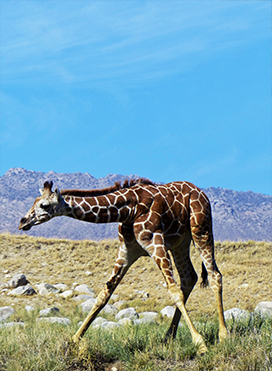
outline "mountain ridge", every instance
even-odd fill
[[[109,174],[105,177],[97,178],[88,173],[57,173],[53,171],[45,172],[28,170],[21,168],[10,168],[0,179],[0,193],[1,197],[0,214],[1,221],[0,228],[0,233],[7,232],[21,234],[26,233],[18,231],[19,219],[24,216],[33,203],[43,185],[45,180],[50,180],[61,189],[97,189],[111,186],[117,181],[122,182],[126,179],[138,178],[138,175],[131,175]],[[213,216],[213,225],[215,240],[221,241],[226,240],[234,241],[241,240],[272,241],[272,196],[255,193],[251,191],[243,192],[220,188],[209,187],[203,190],[210,199]],[[31,230],[27,234],[37,236],[76,239],[76,240],[89,239],[98,240],[117,237],[117,223],[105,224],[97,224],[85,223],[65,217],[60,217]]]

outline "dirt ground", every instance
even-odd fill
[[[76,283],[80,284],[86,283],[98,294],[112,270],[118,249],[118,240],[107,240],[99,242],[89,241],[78,241],[38,238],[5,234],[0,234],[0,282],[8,282],[15,273],[24,273],[32,286],[43,282],[51,284],[64,283],[71,287]],[[232,242],[216,243],[216,260],[223,277],[223,294],[225,310],[235,307],[252,311],[260,301],[272,301],[272,243],[248,241],[250,242]],[[114,300],[127,300],[126,306],[138,307],[138,311],[149,310],[161,310],[165,305],[173,305],[167,292],[162,275],[150,258],[140,258],[131,268],[115,292],[118,296]],[[46,296],[35,295],[15,298],[7,295],[8,291],[0,290],[0,306],[13,305],[23,307],[30,304],[37,307],[45,307],[51,305],[60,307],[64,309],[78,304],[72,299],[62,299],[56,295]],[[198,281],[187,303],[187,307],[193,317],[201,314],[210,316],[216,314],[215,301],[211,288],[201,289]],[[192,245],[191,252],[191,260],[200,278],[201,272],[201,260],[197,251]]]

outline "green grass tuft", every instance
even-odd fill
[[[118,365],[117,370],[141,370],[171,371],[184,369],[189,370],[240,370],[259,371],[271,370],[272,364],[272,319],[261,320],[257,315],[250,321],[241,321],[233,323],[230,327],[230,337],[223,343],[217,342],[217,335],[218,325],[210,320],[204,321],[200,317],[197,325],[208,345],[208,352],[202,356],[197,356],[197,349],[192,343],[189,331],[186,326],[179,328],[177,338],[166,343],[163,339],[168,327],[168,323],[127,326],[108,331],[90,329],[79,344],[73,344],[71,338],[76,326],[64,326],[56,324],[37,323],[31,319],[25,320],[25,326],[18,328],[2,328],[0,332],[0,370],[11,371],[53,371],[92,370],[108,370],[114,365]]]

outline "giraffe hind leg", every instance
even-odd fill
[[[222,276],[216,264],[214,256],[214,242],[212,228],[212,223],[211,206],[206,196],[203,192],[193,191],[190,196],[190,221],[191,233],[195,246],[199,251],[207,272],[205,272],[205,269],[202,271],[204,275],[204,282],[207,282],[206,277],[207,273],[210,280],[210,285],[215,295],[217,303],[217,307],[219,322],[219,337],[222,341],[228,334],[224,318],[222,294]]]
[[[223,291],[222,282],[222,276],[215,262],[214,263],[215,267],[213,272],[211,272],[211,275],[210,284],[213,291],[216,299],[218,316],[219,322],[219,340],[222,341],[226,338],[228,337],[228,332],[225,321],[224,314],[223,306],[222,289]]]
[[[184,297],[184,303],[185,305],[192,291],[197,281],[197,275],[191,262],[189,254],[190,241],[188,241],[185,247],[181,246],[172,251],[173,258],[180,278],[180,287],[183,293]],[[175,338],[177,332],[178,326],[181,316],[181,312],[177,306],[171,324],[166,334],[165,340],[167,341],[170,338]]]
[[[179,322],[181,317],[181,312],[178,307],[176,307],[172,321],[170,326],[165,336],[164,341],[166,342],[171,339],[174,339],[176,336],[177,331]]]
[[[193,342],[199,348],[198,352],[202,354],[206,352],[207,350],[206,346],[202,337],[197,331],[193,324],[185,307],[185,301],[186,296],[182,291],[177,285],[174,279],[173,271],[170,257],[168,253],[165,249],[163,243],[159,244],[159,236],[157,233],[156,238],[156,245],[151,245],[146,249],[155,262],[161,270],[167,284],[168,291],[173,301],[178,308],[182,314],[190,330]],[[179,315],[179,312],[177,312],[177,320]],[[161,235],[161,239],[163,242],[163,238]]]
[[[209,284],[208,279],[208,273],[205,266],[203,262],[202,263],[202,270],[201,274],[202,282],[201,281],[200,285],[202,288],[206,288]]]
[[[202,270],[203,288],[208,284],[208,276],[209,278],[209,282],[216,299],[217,308],[219,323],[219,338],[221,342],[228,336],[228,332],[225,321],[224,316],[223,303],[222,292],[223,288],[222,283],[222,276],[219,270],[215,261],[214,255],[214,251],[213,240],[209,243],[207,243],[206,236],[202,239],[204,240],[198,238],[194,241],[197,248],[200,252],[202,260]]]

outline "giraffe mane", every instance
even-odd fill
[[[107,188],[102,189],[84,190],[70,189],[72,190],[63,190],[60,192],[62,196],[68,195],[72,196],[85,197],[93,197],[103,195],[105,195],[119,190],[128,188],[133,187],[133,186],[138,184],[147,185],[155,185],[155,183],[154,183],[148,179],[143,178],[140,178],[136,179],[126,179],[122,185],[121,182],[115,182],[115,185],[112,186]]]

